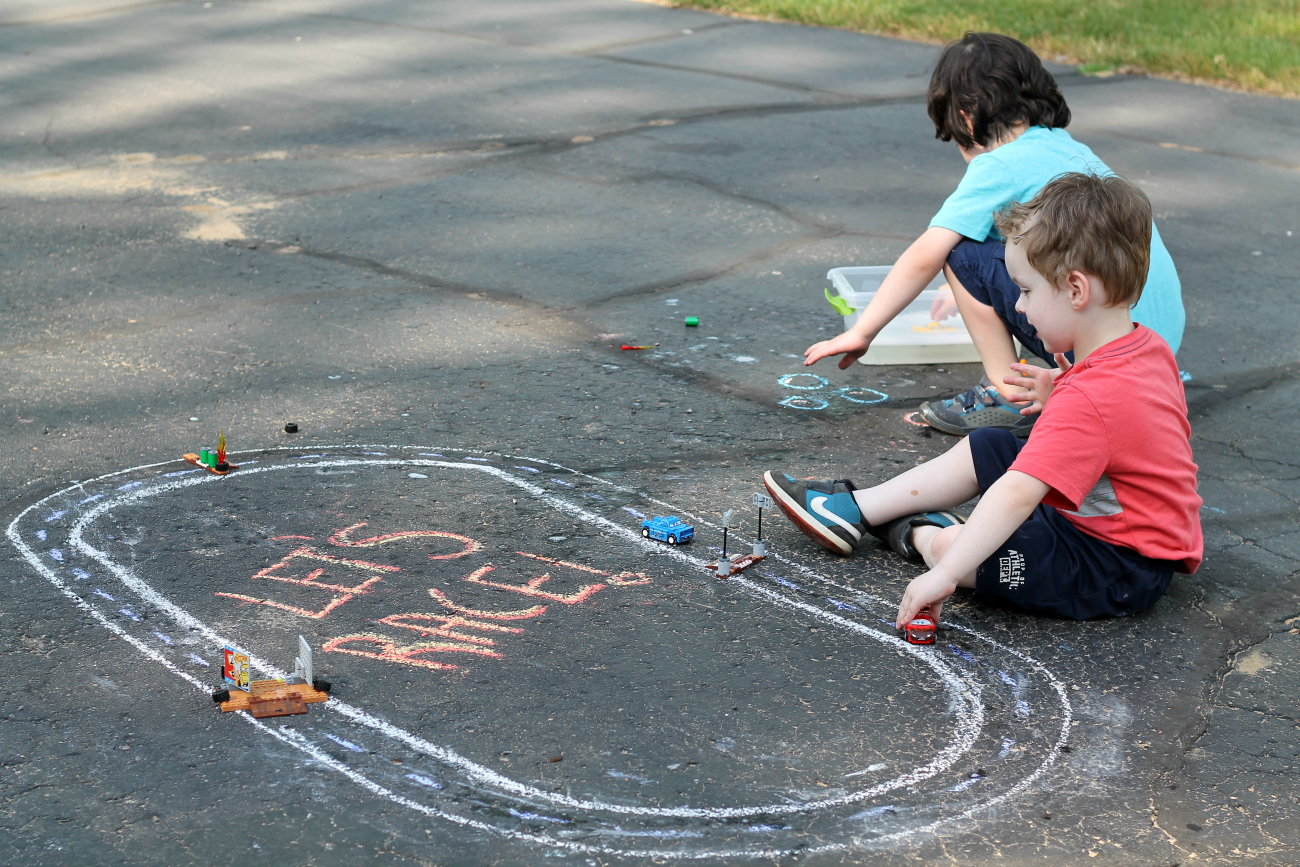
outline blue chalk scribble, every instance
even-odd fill
[[[325,737],[353,752],[366,752],[365,748],[345,739],[341,738],[330,733],[326,733]]]
[[[531,812],[520,811],[509,807],[508,812],[515,817],[526,820],[541,821],[564,824],[571,824],[572,820],[549,816],[542,814]]]
[[[429,777],[415,773],[408,773],[405,777],[419,784],[436,790],[440,790],[444,788],[443,784]]]
[[[770,578],[775,582],[787,588],[806,593],[810,591],[797,584],[783,577],[768,573],[764,573],[765,576]]]
[[[872,808],[861,811],[850,816],[848,820],[859,820],[874,817],[889,812],[895,812],[896,809],[894,805],[886,805]]]
[[[968,661],[974,662],[975,660],[974,656],[968,652],[954,645],[950,644],[948,646],[952,654]]]

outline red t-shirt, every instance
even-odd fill
[[[1055,387],[1029,438],[1010,468],[1030,475],[1051,487],[1043,502],[1055,508],[1081,531],[1114,545],[1126,547],[1150,558],[1179,562],[1188,575],[1198,567],[1204,554],[1199,512],[1202,502],[1197,492],[1197,465],[1193,462],[1185,394],[1173,353],[1163,339],[1146,327],[1137,325],[1132,333],[1105,344],[1056,380]]]

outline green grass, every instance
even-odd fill
[[[1300,0],[945,0],[658,0],[664,4],[938,42],[959,38],[968,30],[1001,32],[1022,40],[1043,57],[1078,64],[1086,72],[1137,71],[1295,97],[1300,95]]]

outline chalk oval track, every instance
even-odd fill
[[[838,584],[783,556],[778,568],[796,579],[758,571],[728,583],[751,598],[791,616],[898,653],[942,683],[952,725],[950,736],[931,756],[884,780],[850,766],[824,795],[804,793],[776,802],[646,804],[641,798],[602,798],[589,793],[547,790],[509,776],[338,698],[324,706],[339,727],[306,733],[290,724],[271,725],[244,719],[374,794],[415,811],[536,845],[583,851],[679,858],[727,858],[883,845],[966,818],[1029,787],[1053,762],[1069,731],[1070,707],[1064,685],[1035,660],[956,624],[949,629],[984,649],[979,654],[957,646],[922,649],[903,644],[878,620],[892,611],[886,602]],[[87,539],[99,518],[161,496],[184,496],[225,479],[157,466],[132,469],[55,493],[23,512],[7,531],[27,561],[82,609],[200,690],[209,690],[212,678],[198,676],[180,647],[160,644],[159,631],[124,614],[121,591],[128,591],[135,606],[154,611],[202,638],[203,651],[211,655],[227,638],[174,602],[147,580]],[[248,481],[296,472],[337,474],[383,467],[478,473],[633,546],[645,546],[696,571],[704,561],[685,550],[667,550],[643,541],[623,502],[689,515],[634,490],[542,460],[454,450],[392,446],[351,446],[264,453],[237,476]],[[1024,723],[1031,713],[1036,727],[1048,723],[1059,735],[1015,742],[1014,773],[975,777],[961,768],[997,762],[990,751],[1006,757],[1011,747],[984,731],[986,716],[1004,727]],[[357,731],[368,731],[418,755],[424,764],[395,766],[353,746]],[[89,562],[114,581],[115,595],[80,577]],[[255,659],[254,668],[273,676],[283,676],[268,660]],[[609,517],[578,501],[580,493],[598,500]]]

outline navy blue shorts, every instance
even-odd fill
[[[993,308],[1013,336],[1020,341],[1024,348],[1053,367],[1057,366],[1052,354],[1047,351],[1026,317],[1014,309],[1021,291],[1008,274],[1005,262],[1005,244],[991,237],[981,243],[964,237],[949,254],[947,261],[958,280],[974,299]]]
[[[995,600],[1027,612],[1079,620],[1131,614],[1151,606],[1163,596],[1178,563],[1147,558],[1130,549],[1113,545],[1082,532],[1054,508],[1041,503],[1011,537],[976,570],[976,596],[987,601]],[[972,431],[968,438],[980,491],[984,492],[1008,470],[1025,442],[1005,430],[983,428]]]

